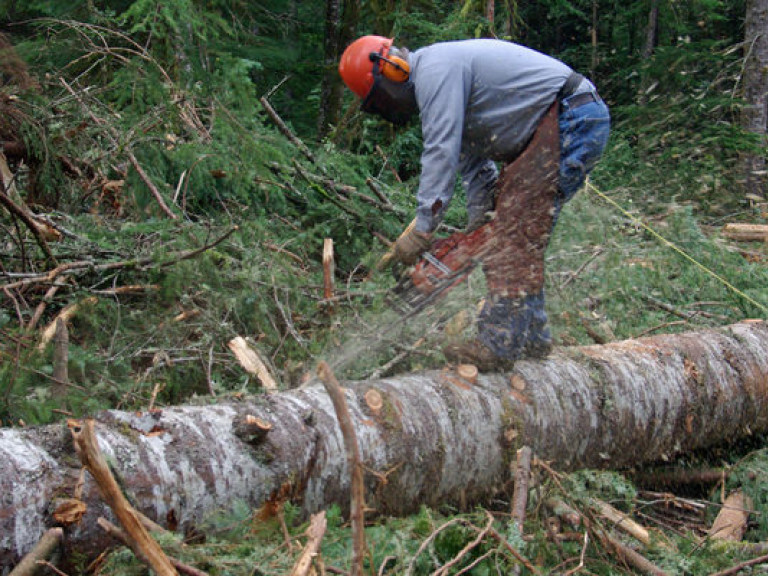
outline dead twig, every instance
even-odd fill
[[[595,250],[591,256],[583,263],[579,267],[576,271],[572,272],[563,282],[559,287],[560,290],[568,286],[567,285],[573,281],[593,262],[604,252],[603,248],[599,246]]]
[[[58,276],[66,272],[73,274],[86,271],[104,271],[128,268],[140,268],[151,264],[158,268],[164,268],[185,260],[193,258],[226,240],[231,234],[238,230],[239,226],[234,226],[219,238],[199,248],[174,254],[158,262],[151,256],[147,257],[97,264],[89,260],[74,261],[60,265],[46,273],[32,276],[1,286],[0,289],[11,290],[35,284],[46,284],[53,283]]]
[[[665,329],[674,326],[683,325],[689,323],[685,320],[681,320],[677,321],[666,322],[649,328],[634,336],[633,335],[633,339],[637,339],[648,335],[659,330]]]
[[[62,528],[56,527],[46,531],[35,546],[28,552],[9,574],[9,576],[32,576],[35,572],[37,568],[38,562],[48,559],[56,550],[62,542],[64,533]]]
[[[325,512],[323,511],[319,513],[312,515],[309,526],[306,532],[308,541],[302,553],[295,563],[290,576],[306,576],[310,573],[313,563],[319,552],[321,542],[326,530],[327,524]]]
[[[6,183],[0,179],[0,203],[13,215],[22,221],[34,236],[36,241],[48,260],[57,266],[58,261],[52,252],[40,228],[40,226],[25,209],[15,203],[6,192]]]
[[[302,348],[306,348],[306,342],[297,331],[289,314],[278,297],[277,288],[277,283],[273,282],[273,292],[275,304],[282,317],[285,324],[286,328],[291,335]]]
[[[161,209],[171,220],[177,220],[178,216],[169,208],[157,187],[139,163],[137,159],[132,151],[128,151],[127,154],[129,160],[134,169],[145,184]]]
[[[504,548],[531,572],[536,575],[540,574],[537,568],[526,558],[515,549],[507,540],[504,536],[498,533],[495,529],[490,529],[489,534],[502,545],[503,549]]]
[[[728,569],[715,573],[714,573],[709,576],[732,576],[739,573],[739,572],[748,567],[763,563],[768,562],[768,555],[764,555],[741,563],[734,566]]]
[[[486,511],[486,515],[488,520],[486,527],[478,532],[477,536],[473,541],[469,543],[452,559],[446,563],[440,568],[432,573],[432,576],[444,576],[448,574],[449,570],[458,564],[464,557],[481,543],[486,537],[492,528],[494,520],[491,514]]]
[[[412,354],[418,352],[418,347],[422,345],[426,340],[426,338],[420,338],[411,346],[402,346],[402,350],[390,359],[390,360],[380,367],[371,372],[365,379],[378,379],[385,375],[395,366],[404,360]]]
[[[94,479],[105,502],[109,505],[124,528],[128,545],[137,557],[151,567],[158,576],[174,576],[178,573],[156,541],[150,537],[135,511],[124,495],[114,478],[100,449],[94,430],[95,422],[90,419],[83,422],[69,421],[69,427],[77,452],[84,466]]]
[[[523,527],[526,515],[527,499],[530,477],[530,471],[532,456],[532,450],[527,445],[517,451],[516,467],[514,477],[514,486],[512,508],[512,517],[520,533],[523,534]]]
[[[410,576],[413,570],[416,560],[428,547],[437,537],[441,533],[448,528],[457,524],[465,524],[469,522],[462,518],[454,518],[446,522],[433,531],[421,544],[411,560],[407,569],[406,568],[405,576]]]
[[[580,560],[579,564],[575,567],[563,573],[563,576],[570,576],[576,573],[581,570],[584,566],[584,561],[589,539],[588,531],[584,531],[583,544],[580,556]]]
[[[351,474],[351,488],[350,519],[353,536],[353,554],[351,576],[360,576],[364,575],[363,564],[366,552],[366,546],[364,528],[364,480],[357,438],[343,391],[329,365],[325,362],[321,362],[317,369],[317,374],[330,396],[343,436],[347,461]]]
[[[317,166],[321,173],[325,176],[327,176],[325,169],[317,161],[312,153],[302,141],[297,137],[293,133],[287,125],[283,121],[265,97],[261,97],[259,101],[264,109],[283,135],[290,140],[311,163]]]
[[[66,573],[60,570],[55,566],[46,560],[38,560],[37,563],[38,566],[43,566],[47,568],[59,576],[68,576]]]
[[[106,532],[124,544],[130,547],[130,539],[125,532],[101,516],[97,521],[98,525]],[[209,576],[206,572],[200,570],[181,562],[177,559],[169,556],[168,559],[171,564],[181,573],[191,576]]]

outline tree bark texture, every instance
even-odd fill
[[[659,0],[652,0],[650,6],[646,28],[645,42],[642,52],[643,58],[650,58],[654,51],[658,43],[658,30]]]
[[[742,115],[742,124],[745,129],[760,136],[760,141],[764,146],[768,141],[767,136],[768,130],[768,33],[768,0],[746,0],[745,35],[744,97],[746,102]],[[746,176],[746,192],[759,196],[768,197],[765,156],[758,151],[747,156],[745,160]]]
[[[341,53],[340,40],[340,32],[342,4],[342,0],[326,0],[324,50],[320,105],[318,111],[318,134],[320,139],[326,136],[330,125],[337,123],[341,100],[342,86],[338,78],[337,65]]]
[[[461,378],[453,367],[377,380],[344,383],[344,392],[365,468],[366,505],[381,514],[404,514],[424,505],[481,503],[509,486],[511,462],[520,446],[529,445],[535,454],[562,470],[591,467],[619,469],[768,430],[768,323],[753,320],[710,331],[652,337],[598,346],[559,349],[545,361],[520,361],[509,374],[480,374],[474,384]],[[290,498],[308,515],[335,503],[348,508],[351,476],[341,431],[330,399],[320,382],[311,382],[301,388],[250,399],[175,407],[143,414],[109,411],[98,415],[95,430],[102,451],[135,508],[164,525],[172,517],[183,528],[240,500],[255,508],[275,499]],[[80,466],[65,424],[33,428],[0,430],[0,571],[19,559],[50,526],[56,498],[70,498],[77,482]],[[66,528],[66,545],[89,552],[105,544],[96,525],[97,516],[114,517],[100,500],[93,480],[87,477],[82,498],[89,506],[81,523]],[[238,436],[239,423],[248,419],[266,422],[266,434]],[[372,388],[383,398],[374,411],[365,400]]]
[[[359,17],[359,2],[352,0],[326,0],[325,28],[323,66],[320,105],[318,112],[318,136],[321,141],[327,135],[331,127],[338,124],[343,101],[344,85],[338,73],[338,65],[342,52],[353,39]]]

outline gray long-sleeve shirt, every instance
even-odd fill
[[[421,119],[424,148],[422,152],[416,230],[429,233],[440,223],[453,195],[456,173],[460,172],[467,195],[467,202],[470,218],[490,208],[491,196],[489,191],[498,176],[494,161],[509,161],[519,154],[535,130],[537,124],[573,70],[558,60],[531,49],[509,42],[487,39],[477,39],[434,44],[416,51],[408,57]]]

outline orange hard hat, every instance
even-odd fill
[[[363,98],[368,94],[374,84],[373,68],[376,62],[371,56],[371,52],[387,59],[393,40],[382,36],[368,35],[357,39],[344,50],[339,65],[339,72],[344,82],[354,93]]]

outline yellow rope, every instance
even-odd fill
[[[698,261],[687,253],[626,210],[616,202],[598,189],[597,189],[588,178],[585,184],[587,190],[592,192],[611,205],[637,225],[641,227],[654,237],[706,273],[717,280],[733,292],[762,311],[768,314],[768,306],[760,303],[736,287],[727,280]]]

